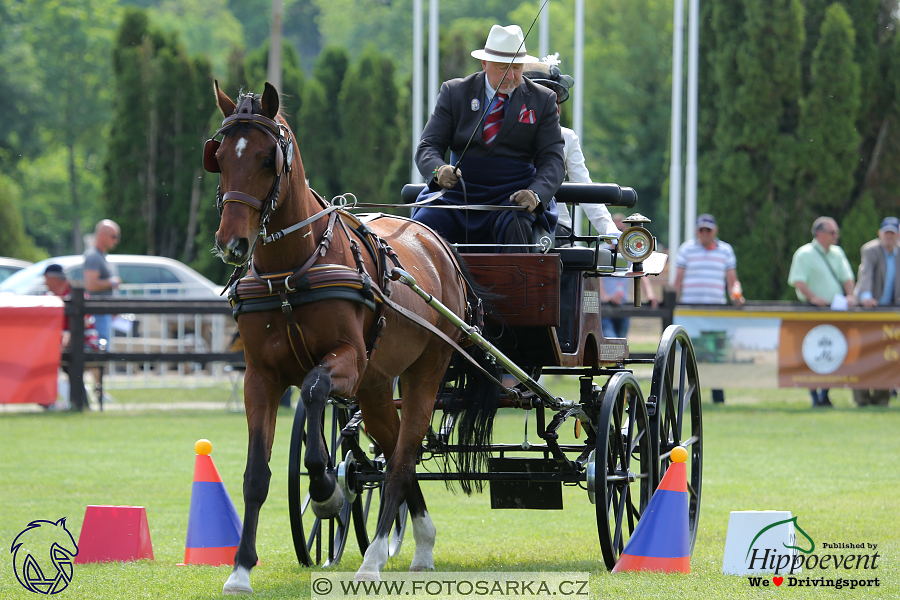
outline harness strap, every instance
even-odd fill
[[[266,237],[263,242],[265,244],[278,240],[288,234],[298,230],[331,213],[339,209],[339,206],[331,206],[307,219],[289,227],[274,233]]]
[[[262,212],[264,206],[263,202],[251,195],[236,191],[228,191],[222,197],[222,203],[223,205],[229,202],[238,202],[249,206],[255,210]]]

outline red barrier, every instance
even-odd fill
[[[57,374],[60,362],[60,349],[64,310],[62,300],[54,296],[24,296],[1,294],[0,299],[0,403],[36,403],[44,405],[54,404],[57,397]]]

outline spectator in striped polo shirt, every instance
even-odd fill
[[[709,214],[703,214],[698,217],[696,227],[696,238],[685,242],[679,247],[676,259],[677,273],[675,283],[675,289],[681,304],[726,304],[726,290],[730,290],[734,302],[739,305],[743,304],[744,300],[736,272],[736,259],[732,246],[720,240],[716,236],[718,230],[715,218]],[[724,390],[714,389],[712,393],[714,403],[724,403]]]

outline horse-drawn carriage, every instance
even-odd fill
[[[324,201],[307,187],[288,127],[278,115],[277,93],[268,84],[262,97],[241,97],[239,107],[218,91],[225,139],[208,143],[203,157],[208,170],[221,173],[217,246],[224,260],[237,265],[231,295],[248,359],[245,393],[250,438],[244,492],[246,509],[243,535],[225,592],[250,591],[249,570],[256,562],[255,534],[259,511],[268,489],[268,466],[278,401],[287,384],[302,387],[289,446],[289,506],[294,545],[301,565],[337,565],[352,536],[365,557],[356,578],[377,578],[387,559],[398,551],[409,519],[415,531],[416,550],[410,570],[433,569],[434,530],[417,481],[456,481],[467,491],[488,481],[493,508],[562,508],[562,485],[580,486],[596,509],[598,533],[605,565],[612,569],[666,470],[672,449],[680,445],[688,450],[689,527],[692,545],[697,533],[702,475],[702,424],[698,372],[689,336],[677,325],[665,330],[654,358],[630,359],[627,341],[602,336],[599,291],[602,276],[632,278],[638,304],[641,277],[661,272],[665,262],[640,215],[632,215],[620,239],[597,237],[570,238],[565,248],[543,239],[530,253],[456,253],[439,236],[409,219],[347,214],[350,207]],[[636,193],[613,184],[563,184],[556,201],[634,207]],[[489,439],[496,409],[521,410],[526,423],[524,439],[500,442]],[[578,380],[578,398],[559,398],[539,381],[540,375],[567,375]],[[650,393],[646,397],[631,367],[639,363],[653,364]],[[483,319],[478,291],[487,288],[492,306]],[[528,441],[528,419],[532,419],[538,440]],[[240,279],[241,266],[250,262],[250,275]],[[629,267],[616,267],[620,255]]]

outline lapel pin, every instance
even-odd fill
[[[471,110],[474,111],[478,111],[480,107],[480,103],[478,99],[476,98],[475,98],[471,100]]]

